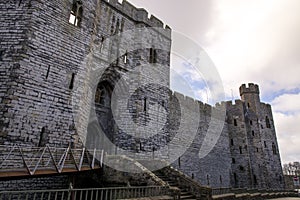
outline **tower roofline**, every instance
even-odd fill
[[[240,93],[240,97],[241,96],[246,93],[258,94],[260,93],[259,88],[260,87],[256,84],[252,83],[248,83],[248,87],[246,84],[242,84],[239,89]]]

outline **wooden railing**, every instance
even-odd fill
[[[65,148],[60,148],[47,146],[43,147],[22,147],[18,145],[10,146],[4,146],[0,145],[0,177],[22,176],[27,175],[50,174],[56,173],[71,172],[81,171],[101,168],[104,154],[103,150],[80,148],[82,149],[72,149],[70,146]]]

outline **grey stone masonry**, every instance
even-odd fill
[[[215,106],[208,105],[170,90],[170,69],[171,29],[157,18],[147,13],[144,9],[135,7],[125,0],[121,3],[116,0],[21,0],[0,1],[0,145],[19,144],[29,146],[49,146],[65,147],[69,145],[103,149],[109,154],[127,155],[134,154],[136,159],[155,158],[165,159],[176,158],[172,165],[196,180],[201,184],[213,187],[284,188],[284,182],[271,106],[260,101],[258,85],[252,83],[240,87],[241,99],[234,102],[222,102]],[[0,183],[2,188],[8,187],[16,181]],[[221,117],[222,107],[226,109],[225,121]],[[27,181],[20,180],[20,184]]]
[[[199,101],[200,111],[200,121],[198,131],[190,147],[177,161],[173,163],[173,166],[181,170],[188,175],[194,178],[204,185],[208,185],[214,188],[224,187],[247,188],[251,188],[284,189],[284,181],[281,164],[271,107],[270,105],[260,102],[258,85],[249,82],[247,87],[244,83],[240,88],[241,100],[236,100],[234,104],[230,101],[220,103],[226,106],[226,116],[225,123],[218,141],[210,153],[205,158],[199,158],[199,152],[204,141],[204,137],[207,133],[209,121],[214,119],[209,117],[209,112],[202,108],[203,104]],[[210,111],[217,108],[207,106]]]

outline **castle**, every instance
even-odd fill
[[[222,102],[214,107],[169,90],[170,78],[171,29],[154,16],[149,16],[144,9],[136,8],[127,1],[120,3],[116,0],[62,0],[58,1],[34,0],[18,1],[0,2],[1,23],[0,32],[0,145],[43,146],[47,143],[51,146],[88,146],[94,148],[104,148],[108,154],[138,155],[142,158],[159,158],[168,160],[171,156],[172,166],[183,172],[203,185],[214,187],[257,188],[269,188],[280,189],[284,188],[284,183],[271,106],[260,101],[258,86],[254,84],[242,85],[240,89],[241,100]],[[222,128],[219,134],[213,132],[216,128],[211,128],[212,134],[217,134],[215,143],[207,155],[199,156],[206,144],[209,131],[221,108],[225,109],[225,122],[221,120]],[[147,137],[139,135],[142,131]]]

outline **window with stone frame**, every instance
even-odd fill
[[[74,87],[75,75],[77,74],[73,73],[72,72],[69,84],[69,88],[71,91]]]
[[[82,6],[83,4],[81,0],[75,0],[72,6],[72,7],[69,18],[69,23],[74,24],[72,25],[80,27],[82,20],[83,9]]]
[[[149,63],[156,63],[157,61],[157,53],[156,49],[152,48],[150,48]]]
[[[271,128],[270,121],[268,117],[267,115],[265,119],[266,125],[267,128]]]
[[[40,134],[39,143],[38,142],[38,147],[45,147],[48,142],[48,133],[46,127],[42,127]]]
[[[106,106],[106,97],[107,95],[106,91],[107,93],[106,89],[102,86],[101,86],[97,88],[95,96],[95,103],[97,103],[103,106]]]

